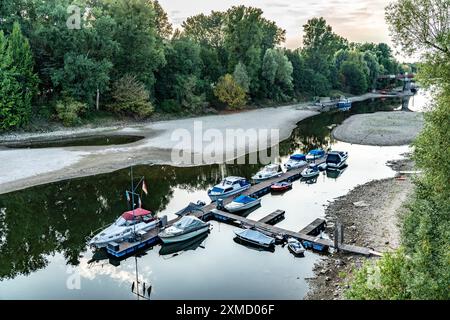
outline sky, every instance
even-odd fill
[[[310,18],[323,16],[336,33],[354,42],[385,42],[392,46],[387,25],[384,18],[384,9],[392,0],[158,0],[168,14],[171,21],[175,28],[180,27],[182,22],[188,17],[201,13],[208,14],[213,10],[218,11],[224,11],[234,5],[243,5],[261,8],[264,12],[264,17],[276,22],[278,26],[286,30],[286,41],[283,45],[292,49],[301,46],[303,33],[303,26]],[[404,60],[400,54],[396,54],[399,59]]]

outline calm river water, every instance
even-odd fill
[[[86,247],[85,239],[92,231],[112,222],[126,209],[124,190],[129,186],[129,169],[34,187],[0,196],[0,299],[137,299],[131,291],[131,284],[136,278],[136,262],[140,281],[152,286],[151,299],[302,299],[308,290],[307,278],[313,276],[312,267],[322,256],[308,251],[303,258],[295,258],[286,247],[277,246],[274,252],[252,250],[233,241],[235,227],[212,221],[213,229],[207,237],[176,252],[166,252],[158,245],[136,259],[132,257],[119,262],[106,259],[92,261],[92,253]],[[298,231],[317,217],[324,217],[324,206],[334,198],[345,194],[357,185],[376,179],[391,177],[395,173],[384,164],[389,160],[401,158],[401,154],[408,151],[408,146],[380,147],[347,144],[331,139],[329,125],[339,123],[353,114],[405,108],[409,106],[416,108],[417,102],[412,99],[403,102],[397,98],[354,103],[351,111],[324,113],[300,122],[290,138],[280,143],[280,161],[284,161],[294,152],[303,152],[316,147],[328,147],[349,152],[348,168],[337,178],[322,173],[315,184],[294,181],[293,190],[281,195],[267,195],[262,198],[262,206],[248,216],[253,219],[258,219],[277,209],[286,210],[286,219],[277,224],[281,227]],[[179,168],[168,166],[135,166],[135,176],[145,176],[150,195],[143,198],[144,207],[170,217],[189,203],[199,200],[208,201],[206,190],[226,175],[250,176],[259,170],[260,165],[212,165],[199,167]]]

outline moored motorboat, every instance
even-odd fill
[[[292,189],[292,184],[291,182],[283,181],[285,182],[280,182],[272,184],[271,187],[271,191],[274,192],[283,192]]]
[[[348,158],[348,152],[340,151],[332,151],[327,154],[326,162],[328,170],[329,169],[337,169],[341,168],[345,165]]]
[[[237,197],[234,200],[223,207],[230,212],[234,212],[246,210],[256,206],[260,204],[261,200],[262,199],[249,197],[249,196],[242,195]]]
[[[266,235],[261,232],[257,230],[247,229],[243,229],[245,230],[235,231],[236,236],[241,240],[250,244],[263,247],[264,248],[268,248],[274,246],[275,242],[275,239]]]
[[[306,160],[309,161],[314,161],[323,158],[326,154],[324,150],[322,149],[315,149],[310,151],[309,151],[307,155],[306,156]]]
[[[212,188],[208,190],[208,195],[212,201],[216,201],[218,199],[223,199],[244,191],[248,189],[251,185],[246,179],[242,177],[231,176],[224,179],[220,183],[216,185]]]
[[[252,178],[255,182],[258,182],[272,178],[281,176],[283,173],[281,166],[278,164],[271,164],[267,165],[261,170],[255,174]]]
[[[307,164],[306,157],[304,154],[293,154],[295,155],[291,155],[289,159],[284,165],[284,166],[288,171],[290,170],[299,168]]]
[[[306,249],[302,246],[301,242],[296,239],[291,237],[292,238],[288,238],[287,243],[288,241],[288,248],[294,255],[299,256],[304,254],[305,250]]]
[[[187,240],[209,231],[211,225],[193,216],[183,216],[179,221],[175,222],[172,226],[168,227],[162,231],[158,234],[159,238],[165,243],[171,243],[183,241]]]
[[[349,110],[351,107],[351,101],[349,99],[345,98],[342,98],[344,99],[340,99],[337,103],[337,106],[338,110],[345,111]]]
[[[324,163],[318,164],[318,167],[319,171],[325,171],[327,168],[327,164],[325,161]]]
[[[137,234],[142,232],[146,232],[158,226],[159,224],[159,220],[152,216],[152,212],[141,208],[136,208],[136,209],[125,212],[112,224],[97,234],[88,242],[91,247],[99,248],[106,247],[111,242],[119,243],[131,238]]]
[[[301,176],[304,178],[310,178],[318,176],[320,173],[318,166],[319,165],[313,164],[311,164],[301,172]]]

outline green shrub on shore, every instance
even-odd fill
[[[81,116],[85,113],[87,109],[87,104],[77,101],[70,97],[65,97],[57,102],[55,107],[57,115],[57,118],[63,122],[64,126],[74,126],[80,124],[81,120]]]
[[[136,76],[126,75],[114,83],[112,96],[113,98],[113,102],[109,107],[113,112],[132,116],[136,118],[143,118],[153,114],[154,109],[150,101],[150,95],[144,84],[137,80]]]

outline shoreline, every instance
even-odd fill
[[[413,192],[414,187],[411,176],[399,174],[399,171],[411,171],[415,167],[413,162],[408,156],[404,159],[388,162],[387,165],[397,172],[396,177],[379,180],[374,180],[356,187],[343,196],[337,198],[330,202],[325,212],[325,218],[328,223],[327,232],[332,239],[335,222],[340,221],[344,227],[344,242],[357,245],[368,246],[378,251],[385,252],[398,248],[400,241],[399,217],[405,209],[404,206]],[[352,275],[353,268],[358,268],[368,259],[379,259],[375,257],[368,258],[356,255],[337,252],[323,258],[313,267],[314,277],[308,279],[310,288],[304,299],[311,300],[340,300],[345,299],[344,292],[348,287],[348,282]]]
[[[139,135],[145,138],[130,144],[102,146],[68,147],[33,149],[6,149],[0,150],[0,162],[4,164],[0,169],[0,194],[11,192],[38,185],[92,175],[112,172],[132,165],[143,164],[166,164],[180,166],[187,166],[182,164],[172,163],[171,156],[173,151],[181,151],[194,154],[191,146],[184,146],[180,149],[172,138],[172,134],[175,130],[184,129],[193,135],[195,131],[194,125],[196,121],[201,121],[203,125],[203,130],[217,129],[222,133],[229,129],[244,129],[251,128],[255,130],[266,130],[275,129],[279,130],[279,142],[287,139],[299,122],[307,118],[320,113],[320,108],[312,105],[308,102],[294,105],[256,109],[223,115],[212,115],[164,121],[151,122],[116,128],[110,127],[67,129],[69,130],[35,134],[19,134],[20,138],[15,134],[10,134],[7,140],[5,135],[0,136],[1,141],[18,142],[23,142],[33,138],[43,142],[47,138],[53,139],[57,138],[104,135],[106,133],[124,135]],[[231,151],[223,147],[221,161],[204,162],[205,165],[232,160],[247,154],[246,146],[239,149],[233,146],[228,146],[234,155],[229,157]],[[351,97],[352,101],[363,101],[369,99],[392,96],[372,93],[367,93],[361,96]],[[247,142],[249,146],[266,142],[266,147],[276,145],[267,138],[263,141],[257,137]],[[260,119],[266,119],[271,121],[264,122]],[[264,147],[259,150],[264,151]]]

